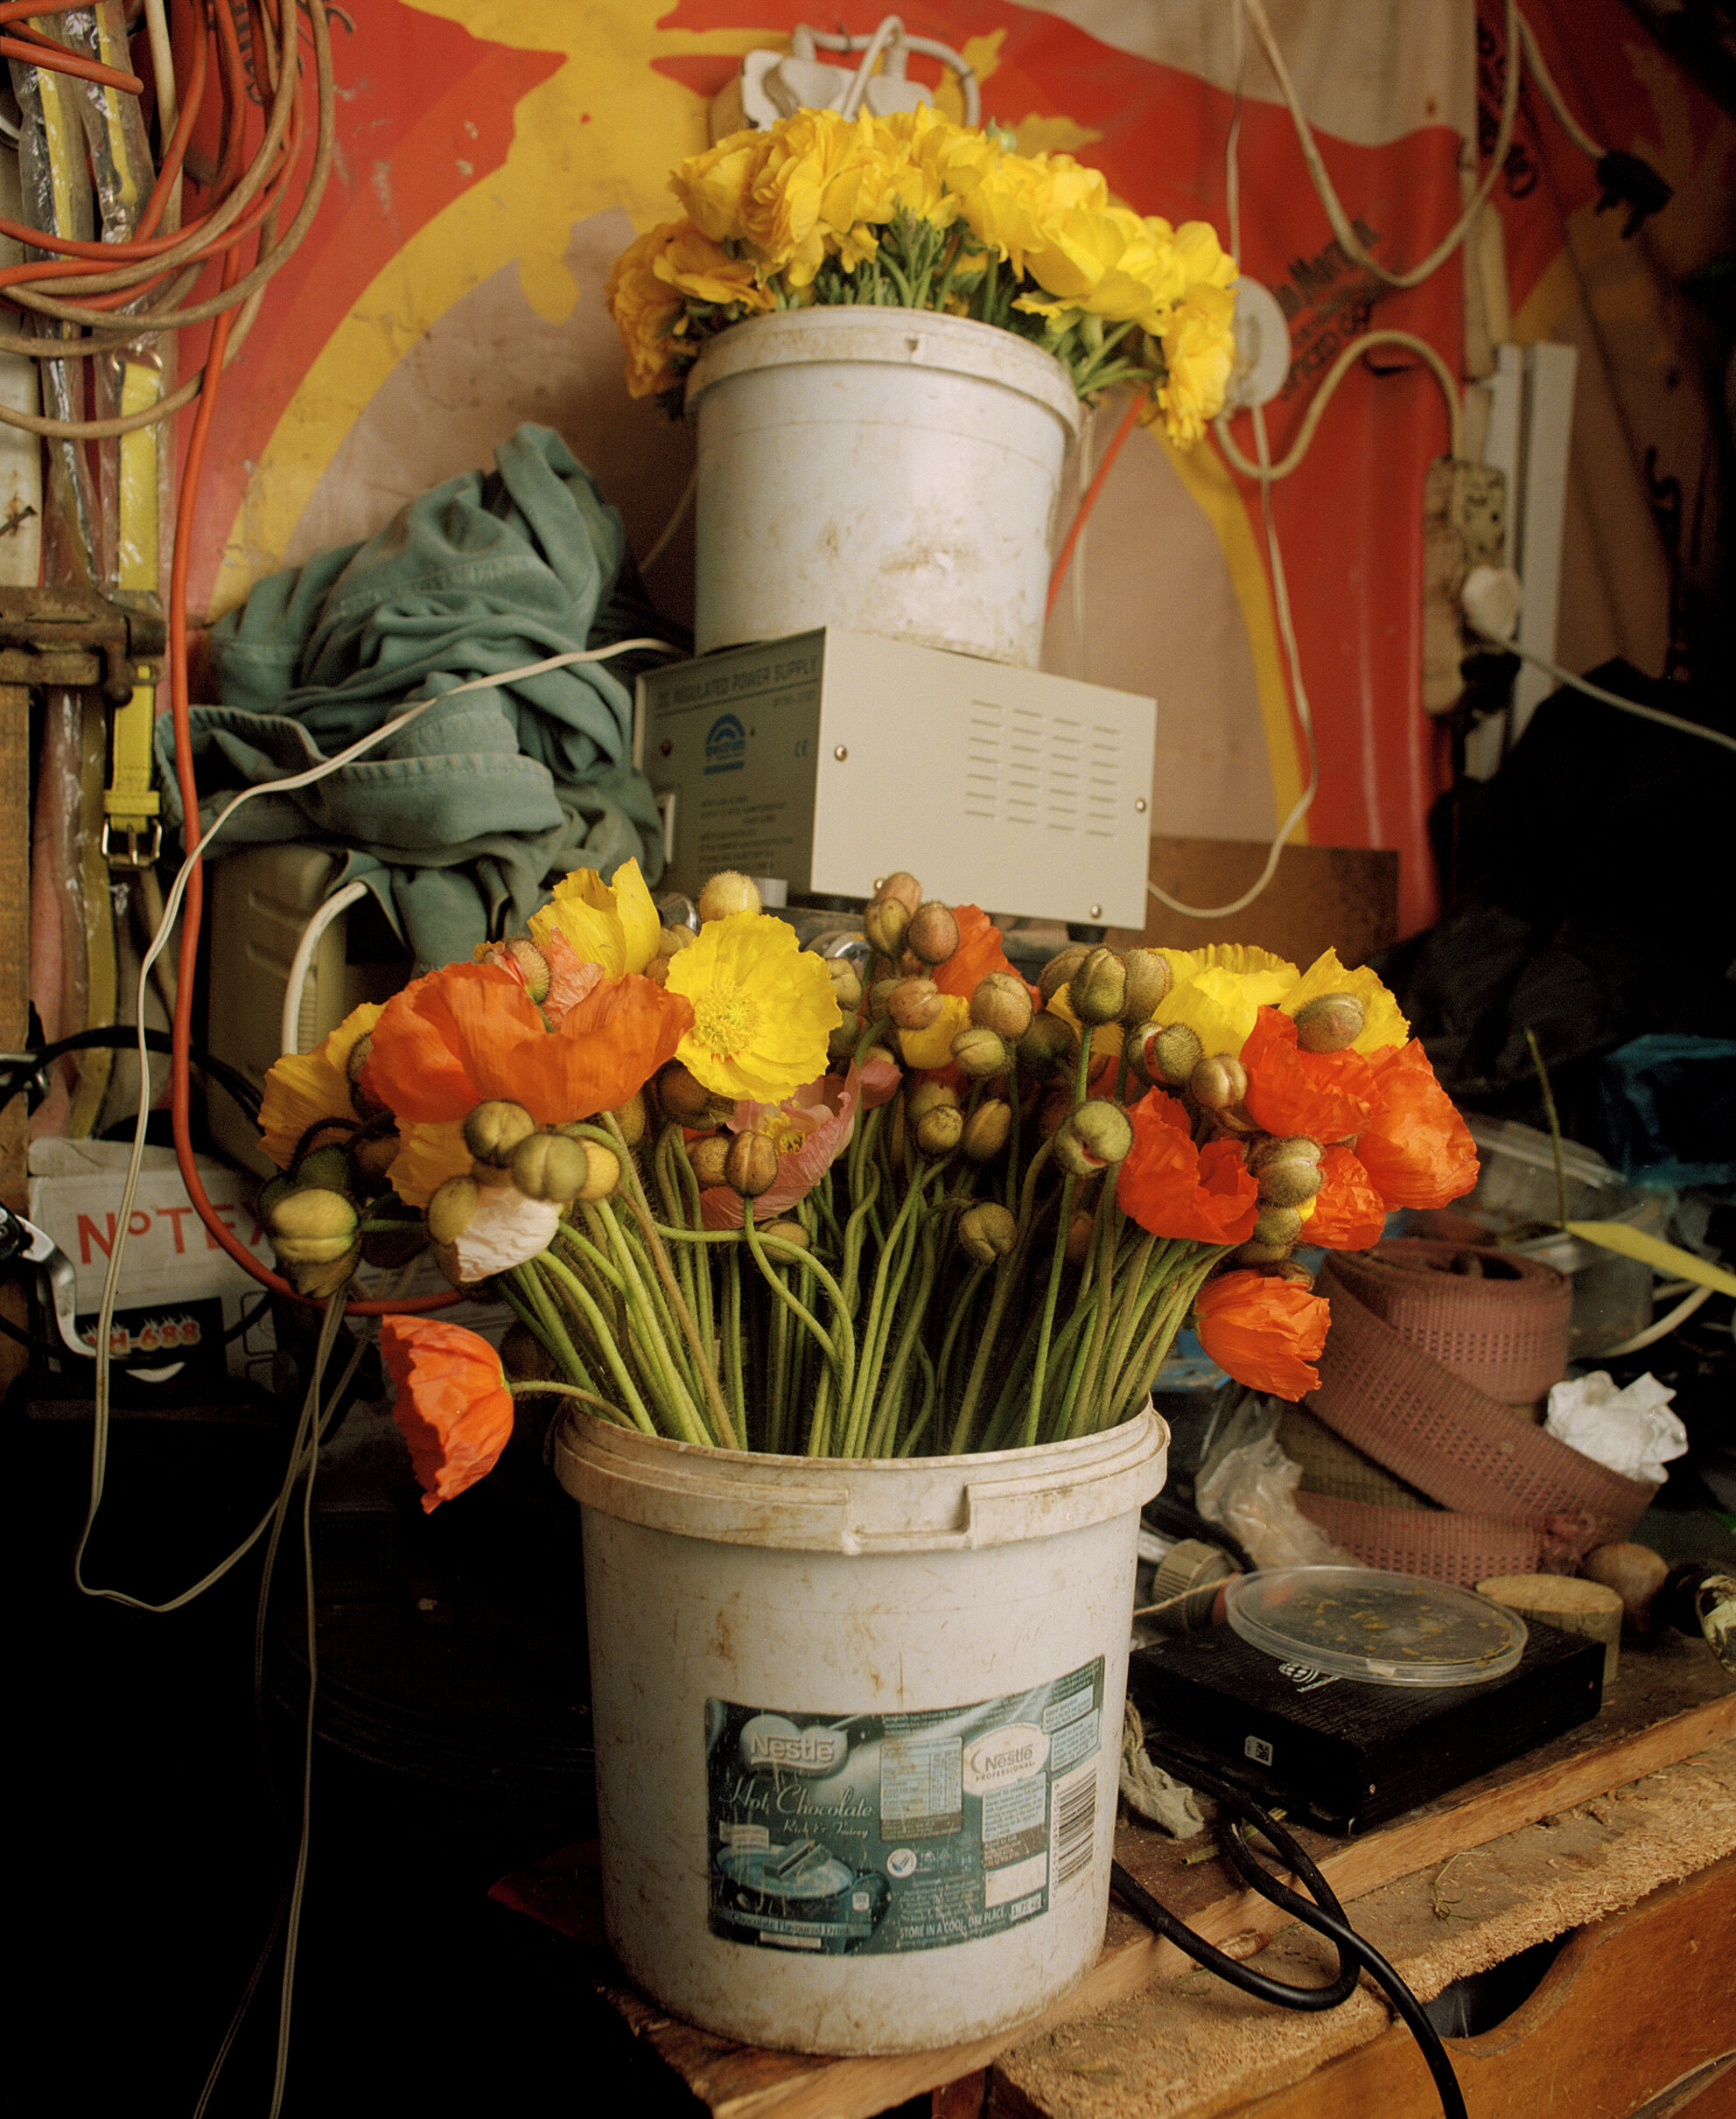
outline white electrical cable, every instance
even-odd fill
[[[144,0],[144,16],[152,66],[159,142],[165,149],[173,134],[179,114],[172,45],[166,16],[165,0]],[[181,225],[183,174],[178,171],[167,199],[160,226],[164,233],[178,231]]]
[[[1081,528],[1070,558],[1070,608],[1074,624],[1078,677],[1081,682],[1089,682],[1089,663],[1086,622],[1085,588],[1086,553],[1089,523]],[[1078,444],[1075,480],[1079,500],[1082,503],[1091,484],[1095,440],[1100,405],[1086,408]]]
[[[1520,657],[1548,674],[1560,686],[1572,689],[1628,714],[1710,742],[1731,751],[1736,751],[1736,737],[1673,714],[1625,697],[1569,671],[1511,639],[1504,639],[1479,626],[1471,619],[1472,626],[1493,649]]]
[[[650,570],[664,555],[694,500],[696,491],[697,471],[696,465],[690,476],[664,527],[638,565],[641,577]]]
[[[359,879],[349,883],[318,907],[308,922],[298,944],[288,973],[280,1025],[280,1052],[285,1055],[300,1053],[300,1019],[305,984],[318,946],[329,927],[352,905],[369,893],[368,883]]]
[[[1645,1329],[1616,1344],[1597,1350],[1596,1358],[1600,1360],[1611,1356],[1622,1355],[1642,1350],[1670,1334],[1698,1311],[1716,1292],[1711,1286],[1699,1286],[1675,1308]]]
[[[570,665],[601,661],[631,651],[658,650],[677,658],[684,652],[661,639],[637,637],[598,648],[564,653],[529,665],[472,679],[416,703],[320,764],[298,774],[244,788],[228,804],[183,863],[167,898],[161,924],[138,969],[136,1000],[139,1089],[134,1136],[100,1304],[97,1329],[91,1487],[87,1515],[74,1556],[74,1579],[81,1592],[158,1614],[179,1608],[228,1570],[257,1538],[259,1530],[192,1589],[163,1605],[152,1605],[118,1591],[93,1587],[83,1580],[82,1564],[104,1491],[109,1417],[111,1362],[109,1339],[133,1206],[142,1169],[151,1096],[144,1001],[145,982],[173,930],[192,876],[215,838],[252,799],[292,792],[328,777],[400,731],[445,698],[522,680]]]
[[[1452,229],[1418,264],[1396,273],[1374,258],[1357,236],[1333,185],[1261,0],[1241,0],[1241,5],[1260,43],[1289,111],[1312,183],[1346,257],[1394,289],[1418,286],[1440,267],[1465,239],[1500,177],[1512,138],[1517,111],[1521,70],[1519,14],[1516,0],[1505,0],[1506,67],[1500,119],[1486,172]]]
[[[884,18],[863,47],[863,56],[858,70],[850,81],[839,107],[839,115],[846,119],[853,119],[861,107],[875,66],[888,46],[904,39],[904,26],[900,18],[894,14]]]
[[[939,59],[952,71],[958,82],[963,107],[963,123],[975,129],[981,122],[980,87],[976,70],[960,52],[935,38],[905,32],[900,38],[906,50]],[[871,40],[868,37],[809,31],[815,46],[830,51],[854,52],[865,49]]]
[[[1344,347],[1314,392],[1289,452],[1264,474],[1274,480],[1288,477],[1298,467],[1312,442],[1324,411],[1353,362],[1378,345],[1393,345],[1422,355],[1440,386],[1447,408],[1449,424],[1448,454],[1457,460],[1462,454],[1462,402],[1458,381],[1439,352],[1426,340],[1404,330],[1380,329],[1365,333]],[[1214,422],[1214,431],[1222,451],[1235,468],[1245,477],[1261,477],[1259,466],[1244,457],[1229,433],[1228,414],[1220,413]]]

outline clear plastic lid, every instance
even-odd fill
[[[1243,1640],[1277,1658],[1342,1677],[1390,1685],[1441,1687],[1483,1682],[1505,1675],[1518,1664],[1528,1635],[1518,1614],[1469,1591],[1416,1576],[1355,1567],[1313,1566],[1256,1571],[1231,1580],[1226,1592],[1228,1623]]]

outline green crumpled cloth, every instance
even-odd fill
[[[564,652],[662,630],[640,598],[619,514],[556,433],[527,423],[496,450],[496,472],[466,473],[420,496],[368,542],[331,550],[261,583],[212,629],[209,662],[221,704],[192,709],[192,744],[206,832],[240,787],[285,778],[333,754],[416,698]],[[442,701],[383,746],[304,790],[253,800],[212,847],[213,857],[245,844],[296,840],[327,845],[345,857],[332,888],[356,877],[368,883],[423,969],[465,958],[480,943],[523,923],[547,895],[544,881],[580,865],[612,871],[635,855],[654,884],[662,875],[662,833],[649,783],[633,766],[629,654],[612,664],[581,664]],[[170,717],[156,724],[159,784],[166,822],[178,833],[183,822]]]

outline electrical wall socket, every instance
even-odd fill
[[[1435,717],[1452,711],[1464,692],[1460,668],[1466,646],[1460,597],[1466,575],[1477,565],[1506,565],[1508,535],[1506,480],[1499,467],[1444,458],[1432,463],[1425,483],[1421,689],[1424,709]]]

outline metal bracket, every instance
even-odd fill
[[[101,850],[103,857],[113,870],[140,871],[154,867],[159,857],[162,842],[161,820],[151,820],[148,841],[142,851],[139,843],[141,835],[136,825],[128,825],[118,833],[110,821],[105,821],[102,832]],[[116,843],[117,836],[125,842],[124,848]]]
[[[166,626],[159,600],[152,594],[117,590],[106,591],[87,587],[33,589],[0,588],[0,684],[100,689],[106,703],[116,709],[129,704],[136,684],[157,682],[166,646]]]

